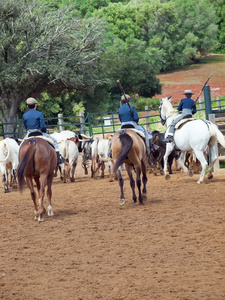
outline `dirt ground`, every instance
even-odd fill
[[[184,90],[191,89],[195,94],[193,97],[194,101],[199,94],[209,75],[211,77],[208,83],[210,87],[211,95],[212,100],[220,97],[225,96],[225,55],[213,54],[201,59],[201,62],[187,66],[182,69],[173,72],[163,73],[157,76],[162,84],[163,84],[162,93],[161,95],[157,95],[157,98],[172,96],[175,105],[183,98],[182,94]],[[199,96],[203,98],[204,94],[203,93]]]
[[[94,299],[117,300],[121,299],[136,300],[160,299],[165,300],[183,299],[221,300],[225,299],[225,240],[224,236],[225,214],[225,171],[215,172],[212,181],[207,180],[201,185],[196,184],[199,175],[189,177],[177,170],[167,182],[162,175],[156,176],[148,173],[147,198],[144,206],[132,204],[131,191],[128,179],[124,171],[126,204],[119,206],[119,186],[117,181],[109,183],[107,178],[94,180],[84,174],[83,170],[79,164],[76,174],[76,182],[62,183],[59,178],[54,178],[52,204],[54,213],[53,217],[44,216],[45,221],[40,224],[34,220],[33,205],[27,188],[21,195],[15,187],[7,194],[3,194],[2,185],[0,192],[0,232],[1,236],[0,249],[0,299],[57,299],[65,299],[90,300]]]

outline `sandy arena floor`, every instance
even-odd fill
[[[108,178],[95,180],[84,174],[83,169],[78,165],[75,183],[62,183],[59,178],[54,178],[52,204],[55,215],[51,217],[45,216],[45,221],[40,224],[34,220],[33,205],[27,188],[21,195],[15,187],[9,194],[3,194],[3,187],[0,191],[0,229],[1,233],[0,254],[0,298],[9,300],[42,299],[64,299],[91,300],[95,299],[114,300],[148,300],[153,299],[172,300],[176,299],[197,300],[225,300],[225,240],[224,236],[225,214],[225,171],[219,171],[210,182],[207,178],[202,186],[196,183],[199,176],[195,175],[191,178],[177,170],[168,182],[161,176],[148,175],[147,194],[148,196],[144,206],[136,205],[132,203],[128,177],[124,171],[126,204],[119,206],[119,182],[108,182]]]

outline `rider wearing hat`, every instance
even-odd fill
[[[191,99],[191,98],[194,93],[193,94],[191,90],[184,90],[186,91],[182,94],[186,96],[186,98],[182,99],[177,109],[179,110],[177,111],[182,111],[182,112],[178,117],[173,120],[169,128],[168,134],[166,138],[162,141],[169,143],[174,141],[173,134],[174,136],[175,126],[180,120],[181,120],[185,118],[190,117],[197,112],[196,107],[195,101]]]
[[[128,100],[129,104],[131,99],[129,95],[123,95],[122,94],[121,101],[122,105],[119,109],[118,111],[120,122],[121,120],[121,127],[128,124],[133,125],[134,128],[144,133],[145,135],[145,129],[141,126],[137,124],[139,120],[139,117],[137,112],[134,106],[130,105],[130,109],[127,102]],[[158,146],[152,143],[151,139],[152,137],[151,133],[148,132],[149,145],[152,152],[155,152],[158,148]],[[120,127],[119,131],[121,129]],[[125,97],[126,96],[126,100]],[[131,111],[132,109],[132,113]]]
[[[51,139],[53,141],[53,145],[55,149],[57,156],[57,161],[58,165],[62,163],[62,158],[60,154],[59,155],[59,150],[57,142],[54,138],[46,133],[46,125],[44,121],[44,117],[42,112],[36,110],[37,104],[38,103],[35,98],[30,97],[26,100],[27,106],[30,109],[25,113],[23,115],[23,122],[25,127],[27,131],[27,133],[23,140],[26,140],[31,132],[36,130],[41,131],[42,135],[47,137]]]

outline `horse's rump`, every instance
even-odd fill
[[[112,153],[113,157],[116,161],[116,162],[114,166],[114,173],[122,163],[125,162],[129,164],[133,164],[133,162],[140,159],[140,160],[145,158],[146,152],[145,145],[143,140],[136,132],[131,129],[132,130],[124,130],[116,132],[113,138],[112,143]]]
[[[46,173],[47,175],[51,174],[55,170],[57,163],[56,154],[54,148],[46,141],[40,138],[35,138],[24,141],[20,148],[19,154],[19,158],[18,177],[19,188],[22,192],[25,184],[25,176],[33,177],[34,175],[38,175],[38,176],[42,173]]]

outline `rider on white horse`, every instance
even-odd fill
[[[169,128],[168,135],[169,136],[165,137],[163,141],[169,143],[173,142],[174,141],[173,137],[175,129],[175,125],[181,120],[185,118],[190,117],[197,112],[196,107],[195,101],[191,99],[191,98],[194,93],[193,94],[191,90],[185,90],[185,91],[183,94],[187,97],[183,99],[182,99],[178,107],[178,111],[182,111],[182,113],[177,117],[173,120]]]

